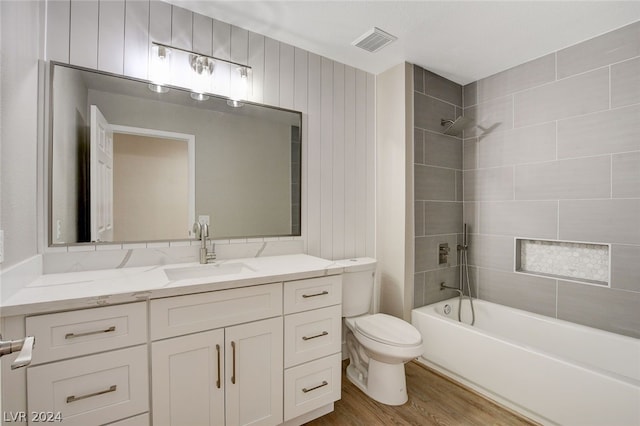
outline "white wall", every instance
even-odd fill
[[[0,266],[2,272],[24,259],[32,258],[37,254],[38,246],[37,217],[38,167],[37,121],[38,59],[40,55],[40,38],[41,18],[39,2],[15,1],[0,1],[0,229],[4,230],[4,261]],[[23,394],[5,385],[12,380],[25,380],[26,372],[9,370],[8,361],[4,361],[0,373],[0,391],[5,407],[26,407]],[[5,338],[19,338],[25,331],[7,326],[7,319],[2,319],[0,330]],[[4,290],[0,281],[0,293]]]
[[[413,89],[412,66],[407,63],[402,63],[382,73],[377,76],[376,124],[377,134],[377,210],[378,214],[377,229],[377,240],[378,270],[380,282],[380,311],[409,320],[413,297],[413,166],[413,98],[412,93]]]
[[[261,35],[158,1],[49,0],[47,11],[47,59],[88,67],[139,78],[148,77],[148,54],[151,40],[230,59],[253,66],[250,100],[303,112],[303,184],[302,230],[307,253],[331,259],[375,255],[375,79],[373,75]],[[226,76],[224,68],[216,69],[216,76]],[[220,90],[223,94],[229,87],[222,83]]]
[[[0,6],[1,23],[0,84],[1,137],[0,162],[0,229],[4,229],[4,249],[5,259],[0,268],[4,269],[37,254],[38,248],[37,218],[38,164],[37,124],[38,66],[41,45],[40,41],[42,24],[41,3],[34,1],[1,1]]]

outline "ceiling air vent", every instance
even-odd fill
[[[352,45],[359,47],[369,52],[375,52],[379,50],[388,44],[396,40],[396,37],[376,27],[374,27],[361,36],[352,43]]]

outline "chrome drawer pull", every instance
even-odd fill
[[[217,375],[216,386],[219,390],[221,386],[220,376],[221,378],[221,360],[220,345],[216,344],[217,358]]]
[[[65,339],[69,339],[99,334],[104,333],[113,332],[116,330],[116,326],[112,326],[106,329],[88,332],[80,333],[68,333],[65,335]]]
[[[303,298],[307,298],[321,296],[329,294],[329,292],[325,290],[319,293],[307,295],[308,294],[303,294],[302,296]]]
[[[236,384],[236,345],[234,341],[231,342],[232,352],[232,371],[231,382],[232,384]]]
[[[301,338],[305,341],[325,336],[329,334],[327,331],[323,331],[322,333],[315,335],[307,337],[308,336],[304,336]]]
[[[69,403],[85,399],[92,397],[101,395],[112,392],[115,392],[117,388],[117,385],[113,385],[108,388],[108,389],[89,394],[76,397],[77,396],[69,396],[66,398],[66,402]]]
[[[328,385],[328,383],[327,381],[323,381],[321,384],[311,388],[304,388],[301,390],[305,393],[307,393],[309,392],[317,389]]]

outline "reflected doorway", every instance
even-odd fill
[[[190,231],[195,215],[195,136],[192,135],[113,125],[113,142],[114,168],[113,191],[113,241],[177,240],[190,238]]]

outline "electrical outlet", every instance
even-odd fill
[[[199,223],[202,224],[210,225],[210,216],[208,215],[199,215],[198,220]]]
[[[2,230],[0,230],[0,263],[3,263],[4,259],[4,231]]]

